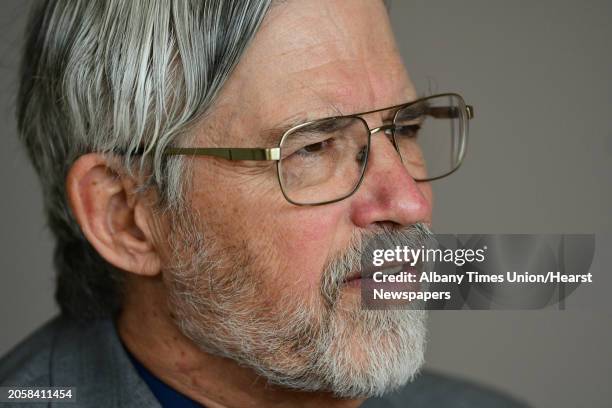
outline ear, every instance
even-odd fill
[[[144,197],[134,192],[135,183],[133,179],[117,174],[111,167],[103,155],[92,153],[79,157],[69,171],[66,181],[67,198],[77,222],[86,238],[103,258],[113,265],[123,270],[145,276],[154,276],[160,272],[161,259],[155,248],[151,226],[153,222],[150,207]]]

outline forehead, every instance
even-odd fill
[[[415,93],[396,48],[383,1],[374,0],[291,0],[272,8],[250,46],[221,92],[211,118],[229,132],[223,139],[253,145],[262,131],[280,124],[335,115],[367,111],[404,102],[413,97]],[[245,126],[252,131],[245,132]]]

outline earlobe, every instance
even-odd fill
[[[150,233],[150,229],[147,228],[145,210],[142,203],[134,192],[134,181],[118,174],[111,167],[103,155],[92,153],[79,157],[72,166],[67,176],[66,183],[67,198],[75,218],[86,238],[103,258],[120,269],[140,275],[152,276],[159,273],[161,264]]]

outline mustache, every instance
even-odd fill
[[[430,244],[435,237],[429,227],[423,223],[416,223],[406,227],[395,227],[384,225],[377,231],[362,234],[353,238],[345,250],[331,258],[327,263],[321,278],[321,294],[331,308],[336,304],[339,298],[342,286],[350,277],[360,273],[364,265],[371,265],[374,249],[402,247],[417,248]]]

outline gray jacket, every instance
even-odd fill
[[[52,407],[157,407],[161,406],[139,375],[128,358],[111,320],[101,320],[85,323],[78,323],[62,317],[57,317],[47,323],[18,345],[0,360],[0,385],[5,386],[65,386],[76,387],[76,403],[63,403],[59,402],[0,404],[0,406],[12,406],[22,408],[29,406]],[[371,399],[362,404],[362,408],[395,407],[433,407],[437,408],[454,407],[487,407],[506,408],[527,406],[506,396],[470,383],[425,371],[416,380],[397,392],[381,398]]]

